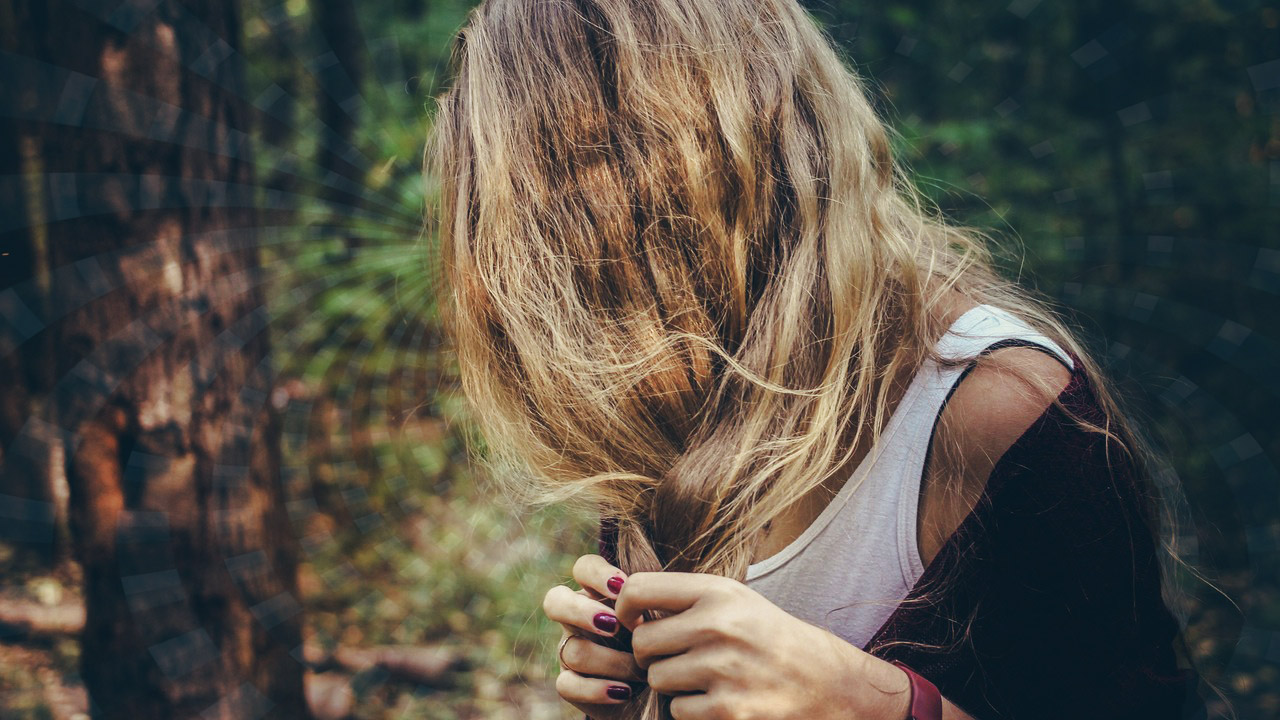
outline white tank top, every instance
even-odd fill
[[[827,507],[803,533],[780,552],[748,567],[745,583],[794,616],[828,630],[863,649],[919,579],[924,570],[917,543],[917,512],[924,461],[936,420],[950,392],[970,363],[950,368],[928,359],[912,380],[878,440]],[[958,317],[937,345],[940,357],[972,361],[997,342],[1015,340],[1039,346],[1055,354],[1071,369],[1074,363],[1062,348],[1015,316],[994,306],[978,305]]]

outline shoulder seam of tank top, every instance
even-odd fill
[[[923,389],[922,377],[930,366],[937,366],[927,361],[916,373],[894,412],[888,420],[879,440],[866,454],[836,495],[813,522],[794,540],[778,552],[758,562],[748,566],[745,580],[750,580],[769,574],[798,554],[824,529],[847,504],[852,495],[860,485],[899,430],[908,414],[902,410],[911,406]],[[996,309],[986,305],[976,305],[958,317],[944,335],[944,339],[972,322],[974,317],[982,317],[983,308]]]
[[[1047,348],[1066,364],[1068,368],[1074,370],[1074,363],[1069,354],[1058,344],[1032,327],[1022,319],[1003,309],[989,305],[979,305],[969,311],[983,308],[987,315],[964,331],[948,331],[937,343],[938,354],[949,360],[972,360],[981,355],[992,343],[1015,337]],[[1016,328],[1016,332],[1001,332],[1001,328]],[[991,327],[983,327],[993,322]]]

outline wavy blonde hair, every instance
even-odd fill
[[[1138,447],[1088,355],[1046,305],[994,273],[984,233],[952,225],[927,206],[891,153],[891,132],[869,103],[863,81],[843,63],[826,36],[795,0],[487,0],[475,9],[455,43],[455,82],[441,98],[427,154],[429,177],[438,182],[443,314],[457,349],[463,386],[488,444],[489,463],[525,503],[584,502],[617,522],[619,563],[628,572],[660,569],[709,572],[742,579],[768,522],[846,465],[856,449],[877,438],[887,418],[893,380],[920,366],[945,328],[940,313],[951,292],[1013,312],[1080,358],[1109,417],[1105,431],[1127,453]]]

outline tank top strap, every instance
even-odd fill
[[[937,420],[947,400],[963,375],[982,354],[1007,345],[1027,345],[1046,351],[1074,371],[1073,358],[1056,343],[1013,314],[991,305],[979,305],[969,310],[956,320],[935,347],[938,354],[947,364],[927,359],[912,382],[894,414],[899,429],[885,439],[899,447],[888,449],[888,455],[907,460],[897,465],[903,494],[898,501],[899,518],[897,531],[900,563],[909,587],[924,573],[917,538],[918,499],[925,462]]]

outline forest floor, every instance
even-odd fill
[[[335,529],[329,542],[307,544],[298,578],[304,604],[305,683],[310,706],[317,720],[424,718],[435,720],[567,720],[581,717],[556,696],[554,649],[560,630],[541,615],[541,596],[551,584],[562,582],[574,557],[588,546],[590,527],[555,513],[503,520],[478,495],[449,493],[399,517],[380,540],[346,537]],[[10,550],[0,550],[0,718],[19,720],[88,720],[88,697],[79,678],[79,632],[85,621],[76,565],[67,562],[53,573],[20,572],[9,565]],[[324,538],[335,523],[322,513],[307,520],[307,528]]]

